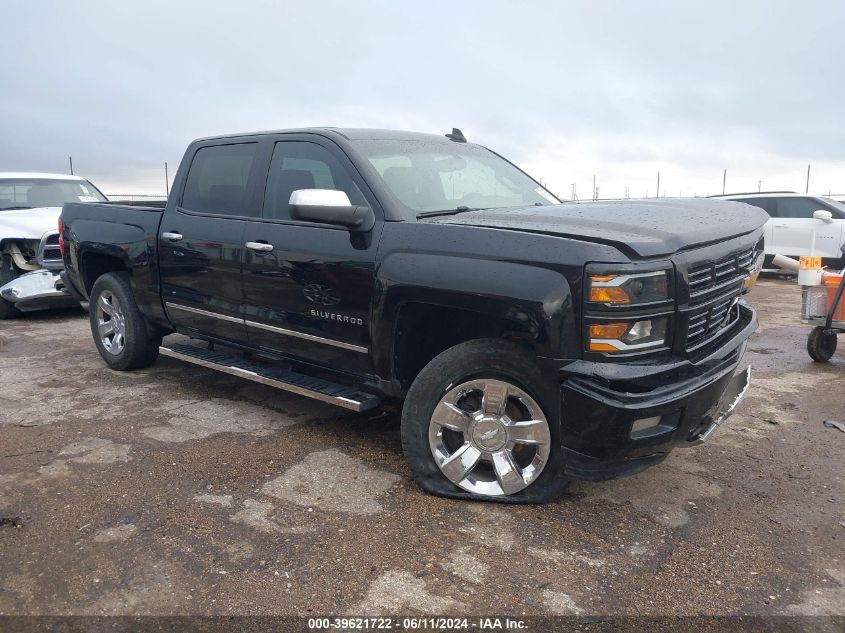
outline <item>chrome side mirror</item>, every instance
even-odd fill
[[[816,210],[813,214],[813,218],[822,221],[826,223],[833,223],[833,216],[831,212],[827,210]]]
[[[289,200],[291,219],[343,226],[351,230],[364,231],[370,230],[374,223],[374,215],[370,207],[352,205],[346,193],[338,190],[318,189],[303,189],[293,191]]]

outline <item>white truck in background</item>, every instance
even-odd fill
[[[58,221],[64,202],[103,202],[108,200],[90,181],[78,176],[58,174],[18,172],[0,172],[0,319],[9,318],[23,312],[75,305],[79,302],[65,291],[60,276],[63,265],[59,244]]]

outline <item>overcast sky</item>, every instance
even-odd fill
[[[671,196],[721,193],[723,168],[727,168],[727,191],[778,189],[804,190],[807,164],[812,164],[810,191],[845,193],[845,1],[765,1],[475,2],[231,1],[55,2],[4,0],[0,44],[0,170],[66,171],[69,154],[77,171],[109,193],[163,193],[165,160],[174,172],[187,143],[198,136],[315,125],[383,127],[442,133],[459,126],[469,138],[505,154],[567,199],[575,182],[579,198],[589,198],[595,173],[601,197],[655,195],[657,172],[661,172],[661,192]]]

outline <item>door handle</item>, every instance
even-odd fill
[[[168,240],[173,241],[179,241],[183,239],[183,235],[177,232],[162,232],[161,237]]]
[[[789,228],[789,225],[783,224],[776,224],[775,223],[774,228]]]
[[[246,242],[245,247],[251,250],[259,252],[272,252],[274,248],[272,244],[261,242]]]

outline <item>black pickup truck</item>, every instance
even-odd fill
[[[91,331],[102,358],[116,371],[145,367],[162,354],[359,411],[404,401],[400,439],[418,485],[435,495],[538,503],[557,496],[571,479],[599,480],[637,472],[663,459],[673,447],[695,445],[708,437],[733,410],[747,390],[750,369],[734,374],[757,320],[754,311],[741,298],[762,266],[764,212],[738,203],[709,200],[630,200],[606,203],[564,203],[507,160],[454,131],[444,137],[393,131],[317,128],[206,138],[189,145],[166,205],[64,204],[60,225],[67,286],[91,303]]]

